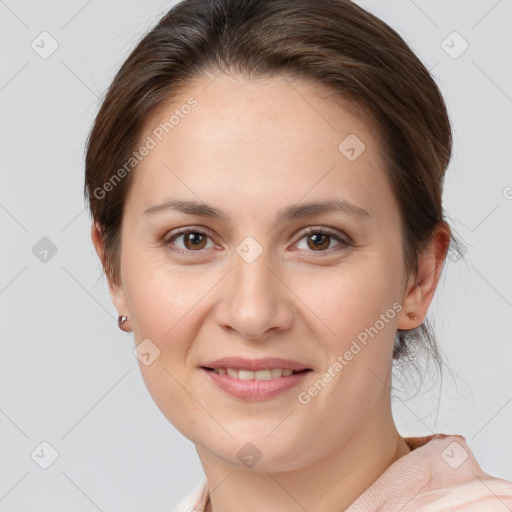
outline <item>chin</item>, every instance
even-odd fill
[[[244,434],[236,435],[232,432],[233,437],[228,440],[224,437],[213,444],[211,438],[207,439],[205,443],[200,444],[206,448],[215,456],[233,468],[239,470],[246,470],[260,472],[277,472],[294,470],[314,461],[308,459],[308,453],[304,453],[304,443],[298,440],[295,444],[288,438],[276,436],[272,439],[266,437],[275,425],[263,434],[259,433],[252,436],[246,430]]]

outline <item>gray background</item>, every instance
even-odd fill
[[[169,511],[204,476],[193,445],[172,427],[154,404],[142,381],[133,349],[133,338],[117,329],[116,316],[89,234],[90,222],[82,197],[84,144],[100,100],[119,66],[139,39],[173,3],[160,1],[68,0],[44,2],[11,0],[0,1],[0,135],[1,153],[0,222],[2,233],[0,276],[0,511]],[[400,377],[403,389],[393,393],[395,418],[401,435],[426,435],[436,432],[464,434],[483,470],[512,481],[512,389],[510,321],[512,317],[512,229],[512,175],[510,163],[512,132],[512,0],[472,0],[367,0],[357,2],[396,28],[432,72],[445,96],[454,128],[454,156],[445,180],[444,207],[467,249],[465,262],[451,258],[429,313],[434,320],[442,349],[454,374],[445,374],[442,392],[426,383],[421,393],[411,399],[410,379]],[[56,52],[44,59],[30,46],[34,40],[39,52],[51,50],[52,41],[42,33],[46,30],[58,44]],[[45,470],[39,464],[49,463],[50,451],[40,447],[45,440],[59,453],[54,463]],[[450,34],[456,30],[470,47],[455,59],[464,41]]]

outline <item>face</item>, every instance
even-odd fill
[[[199,448],[225,462],[242,468],[244,454],[252,451],[262,456],[259,467],[270,471],[295,468],[311,463],[347,442],[358,431],[375,427],[389,415],[389,379],[394,339],[399,322],[405,271],[403,262],[400,213],[385,173],[375,131],[340,100],[329,99],[327,92],[305,82],[275,78],[254,82],[223,75],[195,82],[147,122],[141,141],[150,136],[156,143],[133,172],[131,188],[124,207],[121,244],[120,287],[110,289],[119,314],[128,314],[137,344],[152,355],[139,365],[148,390],[166,418]],[[219,374],[204,367],[260,368],[257,374]],[[268,370],[293,368],[306,370],[289,376]],[[153,131],[176,113],[172,129]],[[229,357],[248,359],[244,361],[211,362]],[[197,102],[193,108],[183,108],[191,96]],[[251,366],[256,359],[262,366]]]

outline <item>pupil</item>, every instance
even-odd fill
[[[198,233],[189,233],[187,237],[187,241],[197,248],[197,247],[201,245],[202,239],[202,235]]]
[[[314,234],[310,236],[310,238],[313,242],[315,248],[324,248],[325,244],[325,242],[328,238],[328,235],[320,234]],[[329,245],[327,242],[327,246]]]

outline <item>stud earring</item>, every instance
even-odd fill
[[[118,325],[120,329],[126,332],[130,332],[126,325],[125,325],[128,319],[127,315],[121,315],[123,316],[118,316]]]
[[[418,315],[417,315],[413,312],[408,312],[407,314],[409,318],[413,320],[417,320],[418,319]]]

